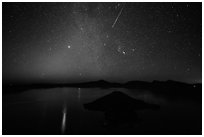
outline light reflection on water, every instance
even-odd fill
[[[195,127],[200,119],[200,106],[190,101],[178,100],[180,101],[174,100],[172,101],[163,96],[158,95],[146,90],[142,91],[124,89],[116,88],[107,89],[91,88],[93,89],[85,88],[54,88],[52,89],[47,89],[31,90],[27,91],[17,94],[10,94],[3,97],[5,101],[3,103],[4,110],[3,111],[6,116],[3,118],[7,120],[5,128],[10,127],[11,123],[15,122],[13,129],[17,127],[26,130],[27,126],[23,127],[30,124],[31,129],[38,130],[44,129],[48,133],[52,130],[54,135],[55,134],[106,134],[107,129],[103,127],[104,120],[104,114],[101,112],[87,111],[89,110],[84,109],[83,104],[91,102],[101,97],[109,94],[114,91],[119,91],[123,92],[136,99],[139,99],[149,103],[159,104],[162,108],[158,111],[151,111],[151,113],[146,113],[146,111],[138,112],[143,124],[135,129],[133,130],[142,130],[146,131],[153,130],[166,130],[164,125],[166,124],[166,129],[173,128],[169,125],[174,125],[175,130],[185,130],[190,128],[185,122],[189,117],[193,118],[187,120],[193,122]],[[155,123],[158,125],[155,128]],[[199,119],[192,119],[196,117]]]
[[[81,92],[81,88],[78,88],[78,98],[80,102]]]
[[[66,126],[67,121],[66,123],[67,112],[66,103],[64,103],[63,111],[62,114],[63,114],[62,119],[62,128],[61,126],[62,134],[66,133],[65,132]]]

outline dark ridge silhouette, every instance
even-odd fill
[[[51,88],[70,87],[90,88],[118,88],[137,89],[145,89],[154,91],[159,92],[175,92],[179,91],[180,93],[184,93],[186,94],[193,91],[198,92],[202,91],[202,84],[189,84],[176,81],[169,80],[167,81],[155,81],[151,82],[139,81],[130,81],[126,83],[120,84],[122,83],[112,83],[107,81],[101,80],[97,81],[95,81],[80,83],[59,84],[53,84],[49,83],[45,84],[30,84],[22,85],[24,84],[19,85],[3,84],[3,94],[13,92],[11,93],[16,92],[25,91],[31,89],[38,89]]]
[[[2,93],[4,94],[15,93],[24,92],[28,90],[34,89],[38,89],[59,88],[65,87],[82,88],[105,88],[103,89],[112,88],[121,88],[132,89],[137,90],[141,92],[144,90],[147,90],[159,95],[165,96],[167,98],[171,99],[173,98],[177,100],[181,99],[192,100],[196,102],[201,103],[202,101],[202,84],[190,84],[171,80],[165,81],[156,81],[156,80],[152,82],[138,81],[130,81],[126,83],[120,84],[122,83],[112,83],[107,81],[101,80],[97,81],[94,81],[82,83],[78,83],[60,84],[37,84],[17,85],[6,85],[4,84],[2,88]]]
[[[141,100],[138,100],[131,97],[122,92],[118,91],[117,91],[112,92],[112,93],[98,99],[91,103],[85,104],[84,107],[90,109],[97,111],[107,111],[111,110],[116,111],[122,111],[120,110],[128,111],[133,109],[138,110],[146,108],[158,108],[154,105],[148,104]]]
[[[105,126],[111,130],[117,128],[117,129],[121,127],[124,129],[124,128],[128,128],[134,127],[135,124],[139,124],[141,121],[141,120],[137,115],[137,111],[139,111],[145,109],[150,109],[157,110],[160,108],[159,105],[154,104],[150,104],[145,102],[144,101],[133,98],[119,91],[115,91],[94,101],[86,104],[84,104],[84,108],[93,111],[99,111],[104,112],[105,118],[104,126]],[[114,131],[110,131],[113,132],[114,134]]]

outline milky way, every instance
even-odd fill
[[[3,78],[7,81],[54,82],[73,82],[103,79],[110,81],[122,82],[132,80],[166,80],[170,79],[188,82],[201,82],[202,66],[202,42],[201,38],[202,30],[202,12],[201,3],[7,3],[3,2]]]

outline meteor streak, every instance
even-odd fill
[[[123,6],[120,11],[113,24],[112,23],[112,28],[114,28],[114,27],[117,22],[117,21],[121,14],[123,10],[124,6]]]

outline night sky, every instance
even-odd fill
[[[21,3],[3,2],[2,7],[3,14],[2,17],[2,45],[3,82],[53,82],[58,83],[89,81],[103,79],[109,81],[124,82],[132,80],[143,80],[147,81],[158,80],[174,80],[186,82],[202,82],[202,3],[111,3],[31,3]]]

